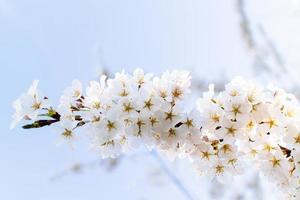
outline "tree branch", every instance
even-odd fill
[[[194,199],[186,187],[182,184],[180,180],[167,166],[163,160],[160,156],[156,151],[151,151],[151,156],[159,163],[160,167],[163,171],[169,178],[173,183],[181,192],[185,197],[188,200],[192,200]]]

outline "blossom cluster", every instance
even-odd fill
[[[150,150],[154,148],[172,160],[176,158],[186,158],[194,163],[199,172],[222,180],[244,172],[248,167],[244,164],[250,162],[263,174],[282,189],[291,198],[300,198],[300,107],[296,98],[283,90],[272,86],[265,88],[253,82],[240,78],[236,78],[226,85],[224,91],[215,94],[213,85],[209,85],[209,91],[205,92],[202,98],[198,99],[194,109],[186,110],[186,100],[190,92],[191,77],[188,71],[167,71],[159,77],[144,73],[141,69],[136,69],[132,75],[124,72],[115,74],[114,79],[101,76],[99,81],[91,81],[84,93],[81,81],[74,80],[71,86],[66,89],[57,107],[51,106],[48,102],[48,98],[43,96],[37,88],[38,81],[35,81],[28,91],[15,101],[13,105],[16,111],[13,117],[12,127],[21,121],[29,122],[23,128],[38,128],[49,125],[58,127],[61,138],[70,143],[79,136],[78,128],[83,128],[90,141],[92,149],[98,151],[102,157],[115,157],[121,154],[137,149],[140,145],[144,145]]]

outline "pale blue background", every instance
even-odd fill
[[[45,200],[126,199],[184,199],[182,195],[166,177],[161,178],[162,185],[158,187],[149,182],[149,171],[157,167],[157,163],[147,155],[141,155],[138,160],[125,159],[112,174],[100,168],[86,171],[79,175],[68,175],[55,182],[50,181],[51,176],[74,162],[95,160],[98,156],[89,151],[85,141],[78,142],[76,150],[70,150],[67,146],[55,147],[58,135],[49,128],[30,131],[26,131],[18,127],[11,131],[8,129],[13,111],[11,107],[12,101],[25,91],[33,79],[40,79],[40,87],[55,105],[64,88],[76,77],[86,83],[92,79],[96,79],[100,68],[105,67],[114,73],[123,68],[129,71],[139,66],[149,72],[161,72],[166,69],[181,68],[192,70],[196,76],[211,80],[217,79],[226,75],[230,77],[238,74],[247,76],[251,72],[248,67],[250,63],[240,38],[239,21],[235,8],[234,1],[205,0],[87,0],[83,1],[75,0],[0,0],[0,68],[1,72],[0,123],[0,199],[11,200]],[[194,196],[201,196],[201,188],[186,181]]]

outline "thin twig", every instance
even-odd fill
[[[253,31],[251,28],[251,23],[250,18],[247,14],[245,7],[245,0],[237,0],[237,10],[241,20],[240,24],[242,35],[247,46],[250,51],[251,49],[254,62],[254,69],[256,73],[263,71],[276,77],[280,76],[288,71],[284,62],[284,60],[275,45],[266,32],[262,24],[258,24],[257,27],[258,32],[264,42],[264,45],[259,45],[255,39]],[[274,66],[270,66],[270,64],[266,61],[269,59],[273,60]],[[274,70],[275,66],[278,70]]]
[[[276,61],[277,65],[281,67],[283,71],[287,71],[282,57],[279,52],[277,48],[276,47],[276,46],[267,34],[263,26],[261,25],[259,25],[258,29],[261,34],[263,37],[269,50],[270,50],[270,52],[275,61]]]
[[[250,24],[248,17],[246,13],[244,4],[245,4],[244,0],[237,0],[237,6],[238,12],[240,16],[241,19],[240,26],[241,29],[246,43],[249,49],[255,48],[256,44],[255,43],[255,39],[254,41],[253,35],[251,31]]]
[[[188,190],[181,182],[179,178],[169,169],[164,161],[156,151],[151,151],[153,152],[150,152],[153,158],[159,163],[160,167],[163,171],[169,178],[176,187],[180,190],[187,200],[192,200],[194,199]]]
[[[113,171],[117,166],[119,164],[122,157],[118,157],[120,158],[114,159],[109,158],[107,159],[99,160],[99,159],[87,162],[86,163],[82,162],[77,162],[73,164],[69,167],[58,172],[50,178],[51,181],[55,181],[60,179],[65,176],[69,174],[77,174],[85,170],[86,169],[92,169],[100,166],[104,168],[108,171]]]

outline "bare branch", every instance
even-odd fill
[[[194,199],[186,187],[182,184],[181,180],[177,177],[175,173],[174,173],[169,169],[164,161],[156,151],[152,151],[151,154],[154,159],[159,163],[160,167],[163,171],[169,178],[172,182],[181,192],[185,197],[188,200],[192,200]]]

